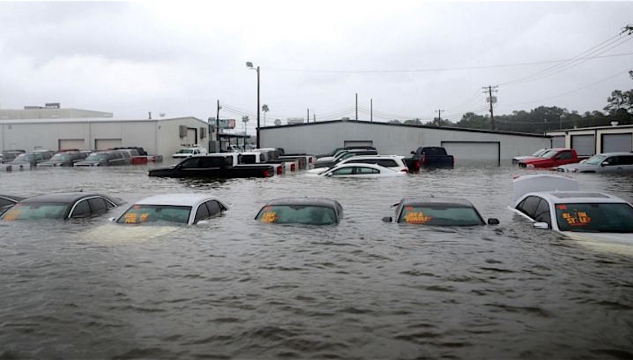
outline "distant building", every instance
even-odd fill
[[[304,119],[300,117],[294,117],[292,118],[287,118],[287,123],[288,125],[292,125],[303,124],[304,123]]]
[[[47,103],[43,106],[24,106],[24,109],[0,109],[0,120],[34,119],[54,119],[95,118],[112,118],[114,113],[87,110],[68,108],[61,108],[60,103]]]

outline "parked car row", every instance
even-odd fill
[[[521,176],[513,180],[514,200],[508,207],[511,211],[531,221],[535,228],[555,231],[567,237],[584,240],[588,239],[633,245],[633,205],[628,201],[606,193],[579,190],[576,180],[562,175],[535,174]],[[89,218],[102,215],[124,203],[121,199],[102,194],[83,192],[71,192],[24,197],[0,195],[0,220],[7,221],[51,219],[63,220]],[[138,200],[119,216],[109,220],[122,225],[188,225],[201,224],[230,210],[226,203],[209,194],[164,194]],[[471,202],[463,198],[435,197],[402,198],[395,206],[394,216],[384,216],[382,221],[414,225],[463,227],[500,224],[497,218],[485,219]],[[254,217],[256,221],[273,224],[336,225],[343,220],[343,207],[337,200],[321,197],[289,197],[270,200],[264,204]]]

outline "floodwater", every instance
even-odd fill
[[[107,218],[123,211],[125,206],[107,216],[86,221],[0,223],[0,359],[633,359],[633,252],[625,248],[594,247],[539,230],[505,208],[511,203],[511,176],[527,172],[508,166],[426,171],[400,179],[324,179],[301,174],[265,179],[237,179],[220,182],[149,178],[143,165],[131,167],[82,169],[53,169],[0,173],[0,193],[26,195],[81,189],[106,193],[131,202],[152,194],[180,192],[210,192],[231,206],[226,214],[202,226],[163,228],[128,227],[109,223]],[[391,205],[406,196],[427,195],[466,197],[487,217],[499,218],[501,225],[476,228],[441,230],[381,222],[381,217],[392,215]],[[344,207],[344,220],[336,227],[308,227],[262,224],[252,220],[259,208],[270,198],[307,195],[337,198]],[[577,174],[581,189],[603,190],[629,199],[633,198],[633,177]]]

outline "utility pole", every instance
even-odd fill
[[[306,124],[307,123],[309,123],[310,115],[310,111],[308,107],[307,112]]]
[[[355,120],[358,121],[358,95],[356,92],[355,97]]]
[[[370,99],[370,122],[373,122],[373,99]]]
[[[221,147],[220,128],[220,121],[219,116],[221,107],[220,105],[219,98],[217,101],[216,124],[216,139],[218,152],[221,152]]]
[[[441,123],[441,112],[446,110],[437,109],[439,110],[437,110],[438,112],[438,116],[439,122],[437,123]]]
[[[484,89],[484,93],[488,94],[487,100],[490,104],[491,125],[492,130],[495,130],[494,116],[493,109],[493,104],[497,102],[497,98],[492,96],[492,91],[497,92],[498,90],[497,91],[498,86],[487,86],[489,87],[485,87],[481,88]]]

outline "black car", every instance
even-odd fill
[[[4,213],[7,210],[18,202],[26,198],[20,196],[6,195],[0,195],[0,215]]]
[[[82,167],[105,166],[130,165],[130,156],[127,152],[120,150],[109,150],[107,151],[100,151],[91,153],[90,155],[83,160],[74,163],[74,167]]]
[[[382,221],[390,222],[427,225],[432,226],[475,226],[488,224],[493,225],[499,224],[499,220],[495,218],[490,218],[486,222],[472,203],[468,200],[457,198],[447,198],[423,197],[421,198],[405,198],[395,205],[395,217],[384,217]]]
[[[268,223],[285,224],[329,225],[335,225],[339,223],[343,216],[343,209],[341,205],[338,201],[326,198],[290,197],[271,200],[262,207],[256,216],[255,220]]]
[[[67,193],[59,193],[40,195],[24,199],[14,205],[0,217],[0,220],[8,221],[19,220],[54,219],[88,218],[101,215],[114,208],[124,203],[123,200],[100,194],[88,192],[69,192]]]

